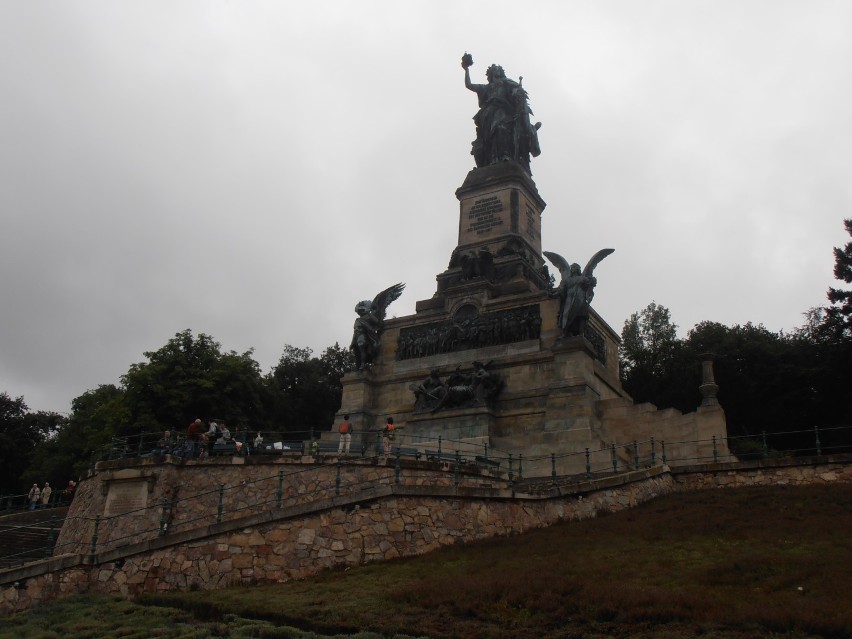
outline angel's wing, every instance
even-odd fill
[[[588,262],[583,272],[583,276],[591,277],[595,267],[607,256],[613,253],[615,249],[608,248],[606,249],[602,249],[595,253]]]
[[[387,307],[394,301],[400,297],[406,285],[402,283],[398,283],[377,294],[373,301],[373,308],[378,318],[384,321]]]
[[[564,259],[561,255],[551,252],[543,251],[543,253],[558,269],[561,274],[566,275],[570,270],[570,265],[568,261]]]

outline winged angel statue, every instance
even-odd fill
[[[349,349],[355,354],[357,370],[367,370],[372,364],[377,353],[381,335],[384,329],[384,321],[387,307],[400,296],[405,287],[404,283],[398,283],[377,294],[373,300],[364,300],[356,303],[355,310],[359,317],[355,320],[353,338]]]
[[[594,295],[594,291],[597,281],[593,274],[594,268],[607,256],[614,252],[614,249],[601,249],[593,256],[582,271],[577,263],[569,264],[563,257],[556,253],[544,251],[544,255],[558,268],[561,275],[561,280],[559,286],[551,291],[550,296],[560,298],[560,305],[558,317],[558,322],[564,336],[575,336],[583,334],[588,317],[588,311]]]

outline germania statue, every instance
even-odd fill
[[[520,164],[530,174],[530,156],[536,157],[541,153],[537,135],[542,123],[531,124],[532,111],[529,106],[527,93],[520,83],[507,78],[502,67],[495,64],[490,66],[486,73],[488,84],[473,84],[470,79],[469,67],[473,65],[473,57],[466,52],[461,63],[465,73],[465,87],[478,95],[479,110],[473,118],[476,125],[476,139],[472,144],[472,151],[477,167],[483,167],[500,162],[511,160]]]

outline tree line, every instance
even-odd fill
[[[821,437],[828,448],[852,450],[852,429],[832,430],[838,427],[852,427],[852,394],[849,389],[852,378],[852,291],[830,287],[827,294],[830,305],[807,310],[803,325],[789,333],[768,331],[763,325],[750,323],[730,327],[707,321],[698,323],[680,340],[668,308],[653,302],[627,319],[622,330],[620,350],[622,385],[636,402],[651,402],[659,408],[673,407],[685,412],[693,410],[700,404],[701,360],[712,354],[715,361],[715,378],[719,388],[718,398],[726,414],[729,438],[760,435],[764,432],[775,435],[773,441],[790,449],[815,447],[811,433],[790,434],[816,427],[825,430]],[[852,241],[835,250],[835,278],[849,284],[852,280]],[[748,454],[750,443],[739,441],[740,454]],[[852,235],[852,218],[844,221],[846,232]],[[730,442],[737,453],[737,441]]]
[[[31,483],[62,485],[88,468],[92,454],[117,437],[161,432],[168,429],[182,433],[195,417],[226,420],[232,432],[260,430],[301,433],[329,429],[342,397],[341,375],[355,367],[351,352],[335,343],[316,357],[310,349],[286,345],[277,364],[264,376],[251,352],[225,352],[211,336],[186,330],[177,334],[160,349],[145,353],[146,362],[132,364],[118,385],[104,384],[73,399],[70,416],[30,410],[23,398],[0,394],[0,495],[24,491]],[[829,288],[827,306],[808,310],[804,325],[789,333],[775,333],[758,324],[727,326],[713,322],[701,322],[680,339],[668,308],[654,302],[630,316],[624,324],[620,349],[622,384],[635,400],[691,412],[700,404],[701,360],[706,353],[713,353],[719,400],[727,415],[729,437],[742,455],[748,453],[739,437],[768,433],[783,434],[815,427],[852,426],[852,393],[848,393],[852,370],[852,290]],[[852,242],[834,250],[836,279],[852,283],[852,246]],[[842,446],[852,447],[849,429],[837,432]],[[852,236],[852,219],[844,221],[846,231]],[[824,434],[828,446],[832,435]],[[796,447],[794,436],[788,446]]]
[[[103,384],[73,399],[69,416],[46,412],[31,412],[22,397],[14,398],[0,392],[0,495],[20,492],[33,483],[63,485],[71,478],[75,479],[88,467],[93,453],[108,445],[113,438],[173,431],[183,435],[190,421],[196,418],[224,420],[232,432],[253,431],[306,432],[328,430],[341,403],[343,374],[355,366],[351,352],[335,343],[316,357],[311,349],[285,345],[278,363],[264,376],[252,352],[223,351],[220,344],[208,335],[187,330],[178,333],[159,350],[144,353],[146,362],[132,364],[117,384]]]

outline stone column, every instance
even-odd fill
[[[718,406],[719,404],[717,397],[719,386],[715,383],[714,372],[714,365],[715,355],[711,353],[705,353],[700,356],[702,361],[702,383],[699,387],[702,397],[702,406]]]

